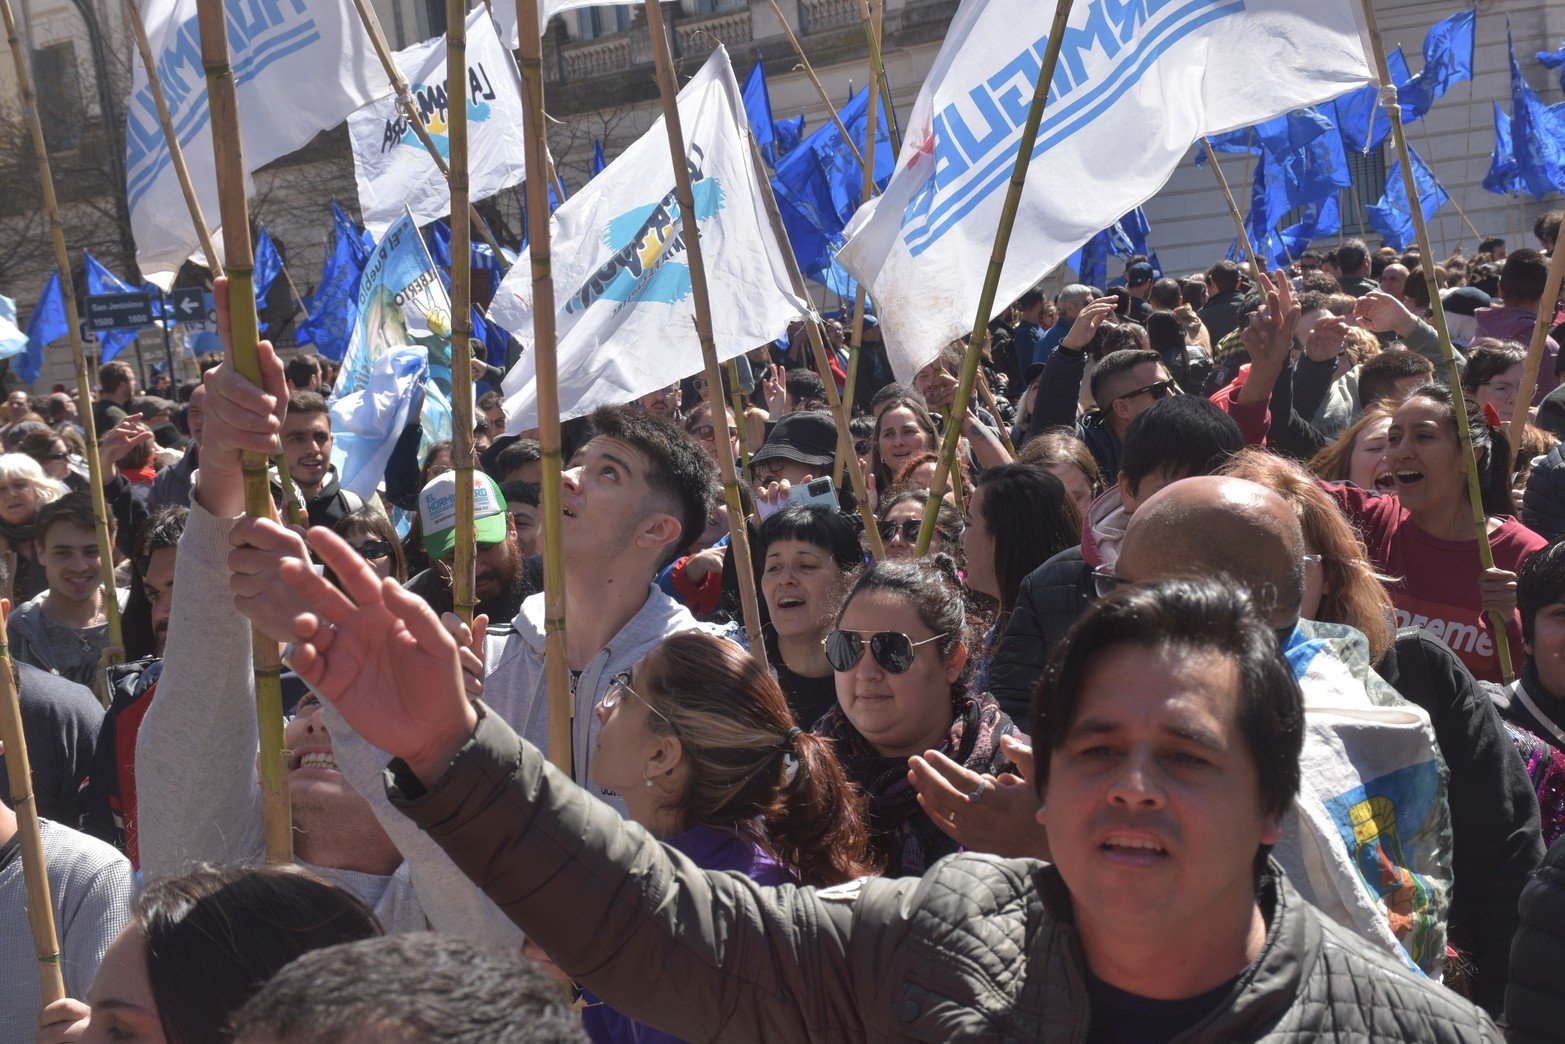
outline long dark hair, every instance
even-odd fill
[[[868,834],[861,795],[849,784],[829,740],[798,729],[778,683],[738,646],[704,632],[688,631],[671,635],[643,659],[636,672],[637,690],[655,712],[647,720],[652,731],[677,736],[690,769],[680,811],[685,828],[700,825],[731,829],[765,846],[807,886],[831,885],[875,872],[867,854]]]
[[[1469,405],[1469,417],[1473,448],[1476,456],[1482,505],[1486,516],[1514,515],[1515,509],[1511,495],[1510,468],[1510,443],[1500,428],[1490,428],[1481,413]],[[1439,405],[1449,425],[1450,437],[1461,445],[1452,393],[1445,385],[1426,383],[1413,389],[1403,401],[1403,405],[1415,399],[1422,399]]]
[[[1079,508],[1065,490],[1062,482],[1039,465],[1012,463],[988,469],[979,476],[975,489],[986,491],[981,503],[981,515],[994,540],[994,565],[1001,614],[1008,615],[1014,607],[1022,580],[1048,558],[1079,543],[1082,524]]]
[[[187,507],[172,505],[157,511],[143,523],[138,533],[133,555],[129,591],[123,616],[123,636],[127,659],[134,661],[157,655],[155,628],[152,623],[152,608],[146,590],[144,578],[150,568],[152,555],[157,551],[176,548],[185,528],[188,512]]]

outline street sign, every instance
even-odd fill
[[[134,329],[151,325],[156,317],[156,301],[153,294],[141,291],[92,295],[86,297],[86,318],[88,328],[94,331],[117,329]]]
[[[168,311],[176,324],[191,325],[215,322],[215,307],[210,293],[199,287],[173,289],[167,294]]]

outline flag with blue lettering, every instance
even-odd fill
[[[420,226],[450,213],[450,188],[445,178],[394,98],[387,98],[355,111],[348,120],[360,206],[366,228],[376,234],[399,218],[405,205]],[[501,44],[486,8],[479,4],[467,18],[469,192],[475,203],[522,182],[525,176],[520,78],[514,60]],[[409,85],[415,105],[437,149],[447,160],[447,42],[443,35],[399,51],[392,57]]]
[[[1536,59],[1547,68],[1559,71],[1561,91],[1565,93],[1565,42],[1561,47],[1554,51],[1540,51],[1536,53]]]
[[[1153,5],[1083,0],[1072,7],[995,300],[1010,303],[1103,228],[1156,194],[1200,137],[1245,128],[1298,108],[1324,102],[1370,80],[1356,0],[1191,0]],[[909,118],[896,171],[884,194],[859,210],[837,259],[874,294],[887,351],[899,379],[906,381],[952,340],[970,334],[1047,39],[1036,0],[963,0]]]
[[[1511,70],[1512,114],[1511,132],[1513,152],[1520,180],[1528,192],[1540,199],[1549,193],[1565,191],[1565,106],[1550,108],[1541,101],[1523,77],[1508,31],[1508,46]]]
[[[58,270],[52,272],[30,316],[26,332],[27,344],[25,353],[16,356],[12,364],[12,370],[22,382],[29,385],[37,381],[41,374],[44,350],[52,342],[68,335],[70,331]]]
[[[404,406],[387,389],[406,395],[421,384],[425,395],[420,414],[423,431],[420,458],[436,443],[451,438],[451,304],[444,284],[410,214],[406,213],[382,235],[361,278],[356,320],[331,401],[334,432],[338,432],[333,457],[343,486],[367,499],[382,476],[373,466],[379,460],[388,428],[385,418]],[[408,378],[414,367],[407,357],[410,349],[419,357],[427,376],[415,382]],[[364,404],[367,400],[378,404],[372,411]],[[394,440],[401,428],[394,429],[389,436]]]
[[[115,275],[103,265],[89,252],[84,251],[84,263],[87,295],[136,292],[137,288],[130,285]],[[106,362],[112,360],[123,350],[135,344],[138,332],[134,329],[108,329],[94,332],[101,350],[101,361]]]
[[[310,317],[297,324],[296,340],[300,345],[313,343],[320,354],[339,362],[345,355],[356,315],[361,276],[374,244],[365,242],[359,229],[353,226],[334,199],[332,203],[334,236],[331,252],[326,257],[317,290],[305,302]]]
[[[792,292],[781,245],[771,231],[748,138],[739,88],[725,49],[720,46],[678,95],[695,213],[687,216],[677,203],[671,159],[661,118],[558,210],[552,221],[559,402],[561,419],[584,415],[599,405],[626,403],[702,368],[702,351],[696,334],[686,239],[693,224],[698,229],[711,301],[714,342],[720,361],[773,341],[810,306]],[[516,266],[501,283],[487,316],[528,345],[533,331],[532,279],[527,266]],[[525,351],[505,379],[507,430],[523,430],[536,425],[537,403],[533,352]]]
[[[604,156],[601,140],[595,139],[590,171],[591,176],[595,176],[607,167],[607,162]]]
[[[1414,241],[1415,233],[1403,176],[1401,160],[1397,160],[1389,172],[1384,195],[1378,202],[1366,208],[1370,224],[1381,234],[1386,245],[1400,252]],[[1448,194],[1425,162],[1408,146],[1408,154],[1411,159],[1419,205],[1426,222],[1449,200]]]
[[[844,228],[862,203],[863,171],[834,121],[823,124],[792,151],[778,161],[771,183],[781,217],[801,273],[823,283],[830,283],[836,249],[842,245]],[[864,145],[868,129],[868,86],[859,91],[837,114],[861,154],[866,155]],[[891,147],[886,110],[882,100],[877,117],[877,134],[874,153],[876,185],[885,186],[897,161]],[[837,277],[841,283],[848,279],[845,273]]]
[[[0,359],[10,358],[27,351],[28,339],[18,326],[15,300],[0,294]]]
[[[1495,128],[1495,145],[1491,152],[1491,164],[1482,184],[1487,191],[1504,195],[1520,193],[1523,189],[1512,144],[1511,117],[1496,101],[1493,105]]]
[[[340,124],[352,111],[392,91],[370,39],[351,5],[331,0],[298,0],[276,5],[226,0],[230,55],[235,74],[240,131],[247,174],[309,142],[316,134]],[[126,188],[139,265],[143,273],[171,272],[199,248],[140,61],[135,61],[126,118]],[[141,10],[173,122],[202,210],[216,238],[219,209],[205,76],[200,57],[195,0],[147,0]]]
[[[1390,118],[1379,103],[1379,87],[1372,84],[1344,94],[1334,101],[1335,117],[1345,148],[1367,153],[1382,142],[1390,132]],[[1387,63],[1393,83],[1400,92],[1412,77],[1401,47],[1387,54]]]
[[[261,225],[254,246],[254,290],[258,312],[263,317],[266,311],[268,298],[273,284],[282,272],[283,262],[266,228]],[[268,330],[268,323],[262,318],[260,322],[260,330],[264,335]]]
[[[1424,68],[1398,90],[1404,121],[1409,122],[1421,118],[1454,83],[1472,79],[1475,44],[1476,8],[1470,8],[1438,22],[1428,31],[1423,46]]]

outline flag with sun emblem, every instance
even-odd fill
[[[703,368],[696,330],[686,240],[689,225],[678,204],[666,131],[661,118],[551,217],[560,418],[582,416],[598,406],[625,403]],[[809,305],[791,292],[783,251],[766,215],[758,174],[752,161],[740,91],[725,50],[720,46],[678,96],[700,244],[710,291],[715,344],[721,361],[775,340]],[[531,274],[526,265],[514,266],[497,291],[488,315],[530,348],[532,328]],[[525,351],[505,379],[507,430],[524,430],[537,424],[536,382],[531,351]]]
[[[365,227],[378,237],[408,209],[419,226],[445,216],[450,208],[450,189],[445,179],[395,98],[385,98],[355,111],[348,120],[360,206]],[[501,44],[486,9],[480,5],[468,17],[467,30],[469,148],[468,169],[471,200],[479,201],[524,181],[522,105],[517,67]],[[438,150],[447,158],[447,41],[443,35],[395,53],[394,60],[409,85],[413,101]]]

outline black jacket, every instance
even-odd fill
[[[1505,998],[1505,1016],[1508,1026],[1507,1038],[1511,1043],[1558,1041],[1565,1026],[1565,967],[1561,960],[1565,950],[1565,838],[1552,845],[1544,864],[1523,892],[1520,901],[1520,927],[1515,936],[1510,955],[1512,972]]]
[[[1473,965],[1474,1000],[1497,1016],[1504,1002],[1512,942],[1518,926],[1517,903],[1523,887],[1544,858],[1537,801],[1529,779],[1491,699],[1459,658],[1443,643],[1418,627],[1400,631],[1392,648],[1376,667],[1376,672],[1406,698],[1429,713],[1439,747],[1449,769],[1448,799],[1453,837],[1453,887],[1447,925],[1451,942]]]
[[[1091,572],[1079,546],[1066,549],[1047,560],[1024,579],[1003,636],[992,657],[989,668],[989,690],[1006,713],[1021,726],[1030,721],[1031,695],[1052,651],[1097,595]]]
[[[82,787],[88,782],[104,713],[103,709],[89,688],[20,661],[14,662],[24,739],[28,748],[36,810],[41,817],[76,828],[83,812]],[[0,752],[0,800],[13,806],[9,777],[5,770],[5,755]]]
[[[1096,462],[1104,485],[1112,485],[1117,479],[1123,455],[1122,441],[1108,424],[1104,415],[1096,410],[1077,420],[1077,408],[1086,360],[1085,352],[1058,347],[1049,357],[1038,380],[1038,391],[1026,438],[1054,428],[1070,428],[1086,443]]]
[[[1238,290],[1215,293],[1197,315],[1207,329],[1211,344],[1215,346],[1224,337],[1238,328],[1241,304],[1245,296]]]
[[[1565,535],[1565,451],[1565,447],[1555,447],[1533,467],[1528,477],[1521,516],[1524,524],[1552,542]]]

